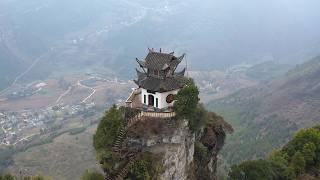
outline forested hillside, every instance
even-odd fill
[[[318,126],[312,128],[306,129],[302,129],[295,133],[294,137],[285,145],[281,148],[272,152],[267,159],[263,159],[251,161],[246,161],[238,165],[233,166],[231,171],[229,175],[232,180],[265,180],[269,179],[278,180],[292,180],[296,179],[303,180],[315,180],[320,178],[320,127]]]
[[[288,142],[292,134],[300,128],[313,126],[319,122],[320,100],[320,58],[318,57],[296,67],[283,76],[274,80],[251,88],[243,89],[236,93],[225,98],[214,101],[208,104],[210,109],[220,113],[229,122],[235,127],[235,132],[227,141],[223,154],[226,159],[233,164],[248,159],[253,159],[263,157],[274,148]]]

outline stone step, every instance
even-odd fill
[[[128,173],[131,167],[134,163],[136,159],[136,155],[132,153],[132,154],[127,155],[129,156],[129,161],[126,165],[120,172],[116,177],[118,177],[115,179],[120,180],[121,180],[125,178],[125,177]]]
[[[107,175],[105,178],[105,180],[115,180],[113,178]]]

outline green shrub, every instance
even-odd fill
[[[204,146],[201,142],[197,141],[195,142],[194,155],[195,161],[200,162],[198,163],[204,162],[208,160],[208,157],[210,157],[209,151],[208,151],[207,147]]]
[[[9,174],[6,174],[2,176],[0,174],[0,180],[16,180],[16,179],[13,175]]]
[[[81,178],[81,180],[104,180],[104,176],[100,173],[96,171],[90,170],[86,170],[83,174]]]
[[[264,160],[256,160],[254,161],[247,161],[238,165],[233,166],[231,167],[231,171],[229,175],[231,180],[265,180],[280,179],[284,179],[283,176],[282,171],[283,173],[284,169],[276,163]]]
[[[304,173],[308,173],[313,170],[319,168],[320,164],[320,130],[318,125],[317,127],[299,130],[294,136],[294,138],[285,145],[281,150],[273,151],[267,160],[250,161],[246,161],[238,165],[233,166],[229,175],[230,175],[231,179],[256,179],[254,178],[263,179],[269,179],[267,178],[276,179],[295,179],[300,175]]]
[[[186,80],[186,85],[179,91],[177,95],[175,95],[175,102],[173,107],[176,114],[179,119],[187,119],[189,122],[189,127],[193,132],[198,130],[205,125],[205,123],[207,119],[207,112],[204,107],[200,104],[199,103],[199,91],[197,87],[191,78],[187,79]]]
[[[49,179],[39,175],[35,176],[31,176],[23,177],[23,180],[49,180]],[[2,176],[0,174],[0,180],[17,180],[21,178],[18,178],[10,174],[6,174]]]
[[[294,170],[297,175],[299,175],[303,173],[305,169],[306,163],[302,153],[298,151],[299,152],[296,152],[292,158],[290,166],[293,167]]]
[[[132,169],[131,169],[129,177],[135,179],[152,180],[156,179],[160,179],[160,177],[159,176],[163,169],[162,165],[159,163],[162,156],[160,155],[155,155],[151,153],[145,152],[140,156],[138,161],[135,162]]]
[[[185,119],[193,118],[194,115],[197,107],[198,105],[199,99],[198,94],[199,96],[199,91],[197,87],[194,83],[192,79],[188,79],[186,84],[178,93],[174,98],[176,100],[174,104],[174,110],[179,117],[182,118],[187,118]]]
[[[121,158],[118,154],[113,152],[111,148],[114,141],[120,129],[124,124],[124,109],[119,109],[115,106],[112,106],[105,114],[99,124],[95,134],[94,135],[93,140],[93,144],[95,149],[97,153],[97,158],[100,162],[102,169],[107,172],[114,172],[116,165],[121,159]]]
[[[121,126],[123,125],[124,121],[123,112],[120,110],[115,106],[113,106],[110,110],[106,112],[106,113],[99,124],[96,132],[93,139],[94,141],[94,147],[98,152],[98,150],[106,148],[107,146],[111,146]]]

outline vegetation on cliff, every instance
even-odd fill
[[[99,151],[104,149],[107,147],[112,145],[114,139],[115,139],[120,128],[124,123],[124,119],[122,110],[117,108],[116,106],[112,106],[105,114],[101,120],[99,124],[96,132],[94,136],[94,140],[93,144],[95,149]]]
[[[19,178],[10,174],[3,174],[5,175],[0,175],[0,180],[19,180],[17,179],[26,180],[49,180],[49,178],[45,178],[45,177],[39,175],[35,176],[23,176],[25,177],[20,176]]]
[[[196,139],[194,153],[195,175],[197,179],[204,179],[202,180],[211,179],[216,179],[217,155],[222,148],[224,144],[226,133],[230,133],[233,132],[233,128],[227,123],[226,123],[222,117],[212,112],[207,111],[202,104],[199,103],[199,91],[197,87],[194,83],[192,79],[188,79],[185,87],[181,89],[175,97],[176,101],[174,105],[174,109],[179,119],[184,119],[188,120],[189,129],[196,135]]]
[[[205,126],[206,123],[208,118],[207,117],[207,112],[203,106],[199,102],[199,91],[193,80],[194,79],[189,78],[184,81],[186,81],[186,85],[181,89],[175,97],[174,110],[177,115],[178,119],[184,119],[188,120],[189,129],[194,132],[198,131]]]
[[[157,179],[164,170],[161,163],[161,154],[153,154],[147,151],[133,151],[128,148],[126,143],[128,135],[134,135],[138,137],[144,137],[131,131],[140,131],[144,133],[149,132],[136,127],[137,123],[128,131],[126,125],[128,117],[132,117],[134,113],[127,113],[133,110],[126,108],[113,106],[106,113],[99,124],[95,135],[93,144],[97,153],[97,157],[100,162],[102,169],[106,172],[107,176],[116,177],[120,174],[125,171],[128,177],[135,179]],[[199,91],[192,79],[186,79],[186,85],[175,96],[174,110],[176,114],[176,118],[168,120],[181,122],[187,119],[190,132],[195,134],[196,138],[194,160],[195,167],[193,170],[197,179],[212,179],[216,174],[210,169],[216,169],[216,164],[209,168],[208,165],[212,160],[216,161],[216,157],[224,143],[226,132],[232,131],[232,127],[228,124],[224,122],[223,118],[211,112],[208,112],[199,102]],[[159,121],[151,118],[153,123],[151,125],[146,122],[140,122],[144,129],[149,129],[144,126],[150,126],[151,132],[164,133],[169,129],[163,127],[166,120]],[[119,135],[124,136],[121,141],[121,144],[117,143],[117,139],[119,139]],[[86,173],[87,179],[97,174]],[[122,147],[118,150],[115,145]],[[162,130],[165,132],[157,132]]]
[[[104,180],[104,176],[100,173],[95,171],[90,170],[86,170],[82,175],[81,180]]]
[[[186,83],[185,87],[180,90],[177,95],[175,95],[174,111],[176,112],[178,118],[181,119],[187,119],[189,122],[189,128],[193,131],[194,131],[200,128],[204,123],[205,122],[200,121],[198,115],[202,115],[200,111],[202,111],[201,110],[198,105],[199,99],[198,94],[199,96],[199,91],[197,87],[194,83],[192,79],[186,79]]]
[[[163,170],[161,165],[159,162],[159,161],[161,158],[162,157],[158,157],[151,153],[146,152],[141,155],[139,160],[134,164],[132,169],[130,170],[129,175],[132,179],[139,179],[148,180],[155,179],[159,179],[159,175]]]
[[[133,116],[138,112],[135,112],[123,107],[118,108],[114,106],[107,111],[99,124],[96,132],[93,139],[94,139],[93,145],[97,153],[97,158],[99,161],[104,172],[110,176],[116,176],[121,170],[125,169],[132,155],[130,152],[121,152],[115,151],[113,146],[116,139],[123,129],[125,125],[125,118],[129,116]],[[161,169],[161,165],[153,161],[159,158],[147,152],[139,152],[135,162],[128,172],[128,176],[132,178],[139,179],[144,179],[148,180],[157,176]],[[91,179],[99,175],[96,173],[86,173],[86,179]]]
[[[320,177],[320,125],[312,128],[299,130],[294,136],[292,140],[288,142],[285,146],[278,150],[273,151],[268,158],[263,160],[261,158],[260,160],[246,161],[238,165],[233,166],[229,175],[231,179],[241,180],[270,179],[282,179],[286,180],[299,179],[306,179],[307,175],[311,179]]]

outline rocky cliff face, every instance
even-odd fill
[[[226,137],[226,133],[230,133],[233,131],[232,127],[223,121],[223,119],[219,119],[221,120],[206,126],[198,137],[199,139],[195,146],[195,172],[197,179],[204,179],[217,180],[217,163],[218,159],[217,158],[218,154],[222,148]]]
[[[187,121],[183,121],[178,123],[176,119],[161,119],[149,118],[142,122],[138,122],[135,126],[130,129],[129,134],[129,147],[137,149],[139,148],[143,151],[147,151],[162,157],[161,158],[162,170],[160,174],[160,178],[166,180],[172,179],[177,179],[181,180],[185,179],[189,179],[189,172],[192,167],[193,163],[195,135],[189,131]]]
[[[201,130],[201,133],[194,133],[189,130],[188,123],[186,120],[171,119],[164,119],[148,118],[137,123],[128,130],[128,145],[132,150],[136,149],[140,149],[141,152],[149,152],[160,158],[160,163],[162,166],[159,177],[164,180],[208,179],[216,179],[217,154],[223,145],[225,137],[225,131],[223,126],[219,125],[211,125]],[[201,144],[206,152],[195,152],[197,149],[196,144]],[[196,153],[205,153],[205,155],[201,161]]]

